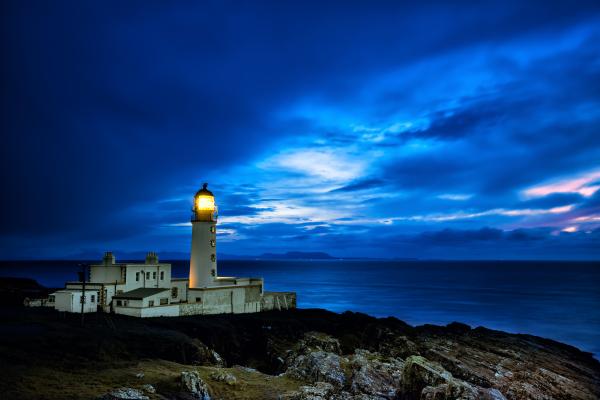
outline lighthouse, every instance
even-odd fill
[[[201,288],[211,286],[215,281],[217,277],[216,248],[216,234],[217,210],[213,193],[207,189],[207,183],[204,183],[202,188],[195,194],[191,220],[192,226],[192,240],[189,279],[189,288]]]
[[[79,282],[66,282],[64,290],[59,290],[51,294],[48,299],[40,300],[36,304],[54,306],[58,311],[75,312],[87,312],[100,311],[139,317],[181,316],[231,313],[232,314],[251,313],[263,311],[292,309],[296,308],[296,293],[265,291],[263,278],[253,277],[218,276],[216,261],[216,234],[217,212],[214,196],[205,183],[195,195],[192,210],[192,241],[189,277],[172,277],[170,263],[159,262],[156,252],[149,252],[144,263],[116,262],[115,256],[108,251],[100,263],[90,265],[90,272],[85,281]],[[83,301],[85,308],[81,307]]]

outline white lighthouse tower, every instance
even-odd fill
[[[189,288],[202,288],[212,285],[217,277],[216,248],[216,234],[217,212],[213,193],[207,189],[207,183],[204,183],[202,189],[198,191],[194,197],[194,203],[192,217],[192,241],[189,280]]]

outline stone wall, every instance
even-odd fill
[[[262,311],[292,309],[296,308],[296,292],[264,292],[262,300]]]

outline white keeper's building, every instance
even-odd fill
[[[171,278],[171,263],[160,263],[156,253],[149,252],[144,263],[118,263],[111,252],[105,253],[102,262],[89,266],[89,279],[86,279],[84,296],[82,282],[67,282],[64,289],[51,294],[45,305],[54,307],[60,311],[81,313],[83,297],[83,312],[110,312],[140,317],[175,316],[201,314],[250,313],[271,310],[291,309],[296,307],[296,294],[292,292],[265,292],[263,278],[219,277],[217,271],[216,247],[217,235],[217,209],[213,195],[204,184],[194,197],[194,205],[192,211],[192,240],[189,278]]]

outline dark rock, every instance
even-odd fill
[[[279,400],[330,400],[334,393],[334,388],[331,384],[324,382],[317,382],[311,386],[301,386],[297,391],[289,392],[279,396]]]
[[[182,371],[181,374],[181,384],[182,390],[188,394],[193,398],[203,400],[210,400],[210,396],[208,386],[199,376],[198,372],[194,371]]]
[[[226,383],[228,385],[233,386],[237,384],[237,378],[232,374],[224,370],[220,369],[215,371],[210,374],[210,378],[215,381],[222,382]]]
[[[339,388],[343,387],[346,382],[346,378],[342,366],[342,357],[336,354],[322,351],[317,351],[306,354],[300,354],[293,357],[289,360],[288,367],[285,374],[296,379],[305,380],[314,383],[322,381],[329,383]]]
[[[352,371],[350,390],[355,394],[364,394],[386,399],[392,399],[396,398],[401,387],[401,378],[404,364],[401,360],[392,358],[388,359],[383,359],[377,354],[364,350],[358,349],[354,356],[349,357]]]
[[[140,391],[136,389],[130,388],[120,388],[112,391],[108,393],[100,398],[102,400],[149,400],[149,397],[145,395]]]

